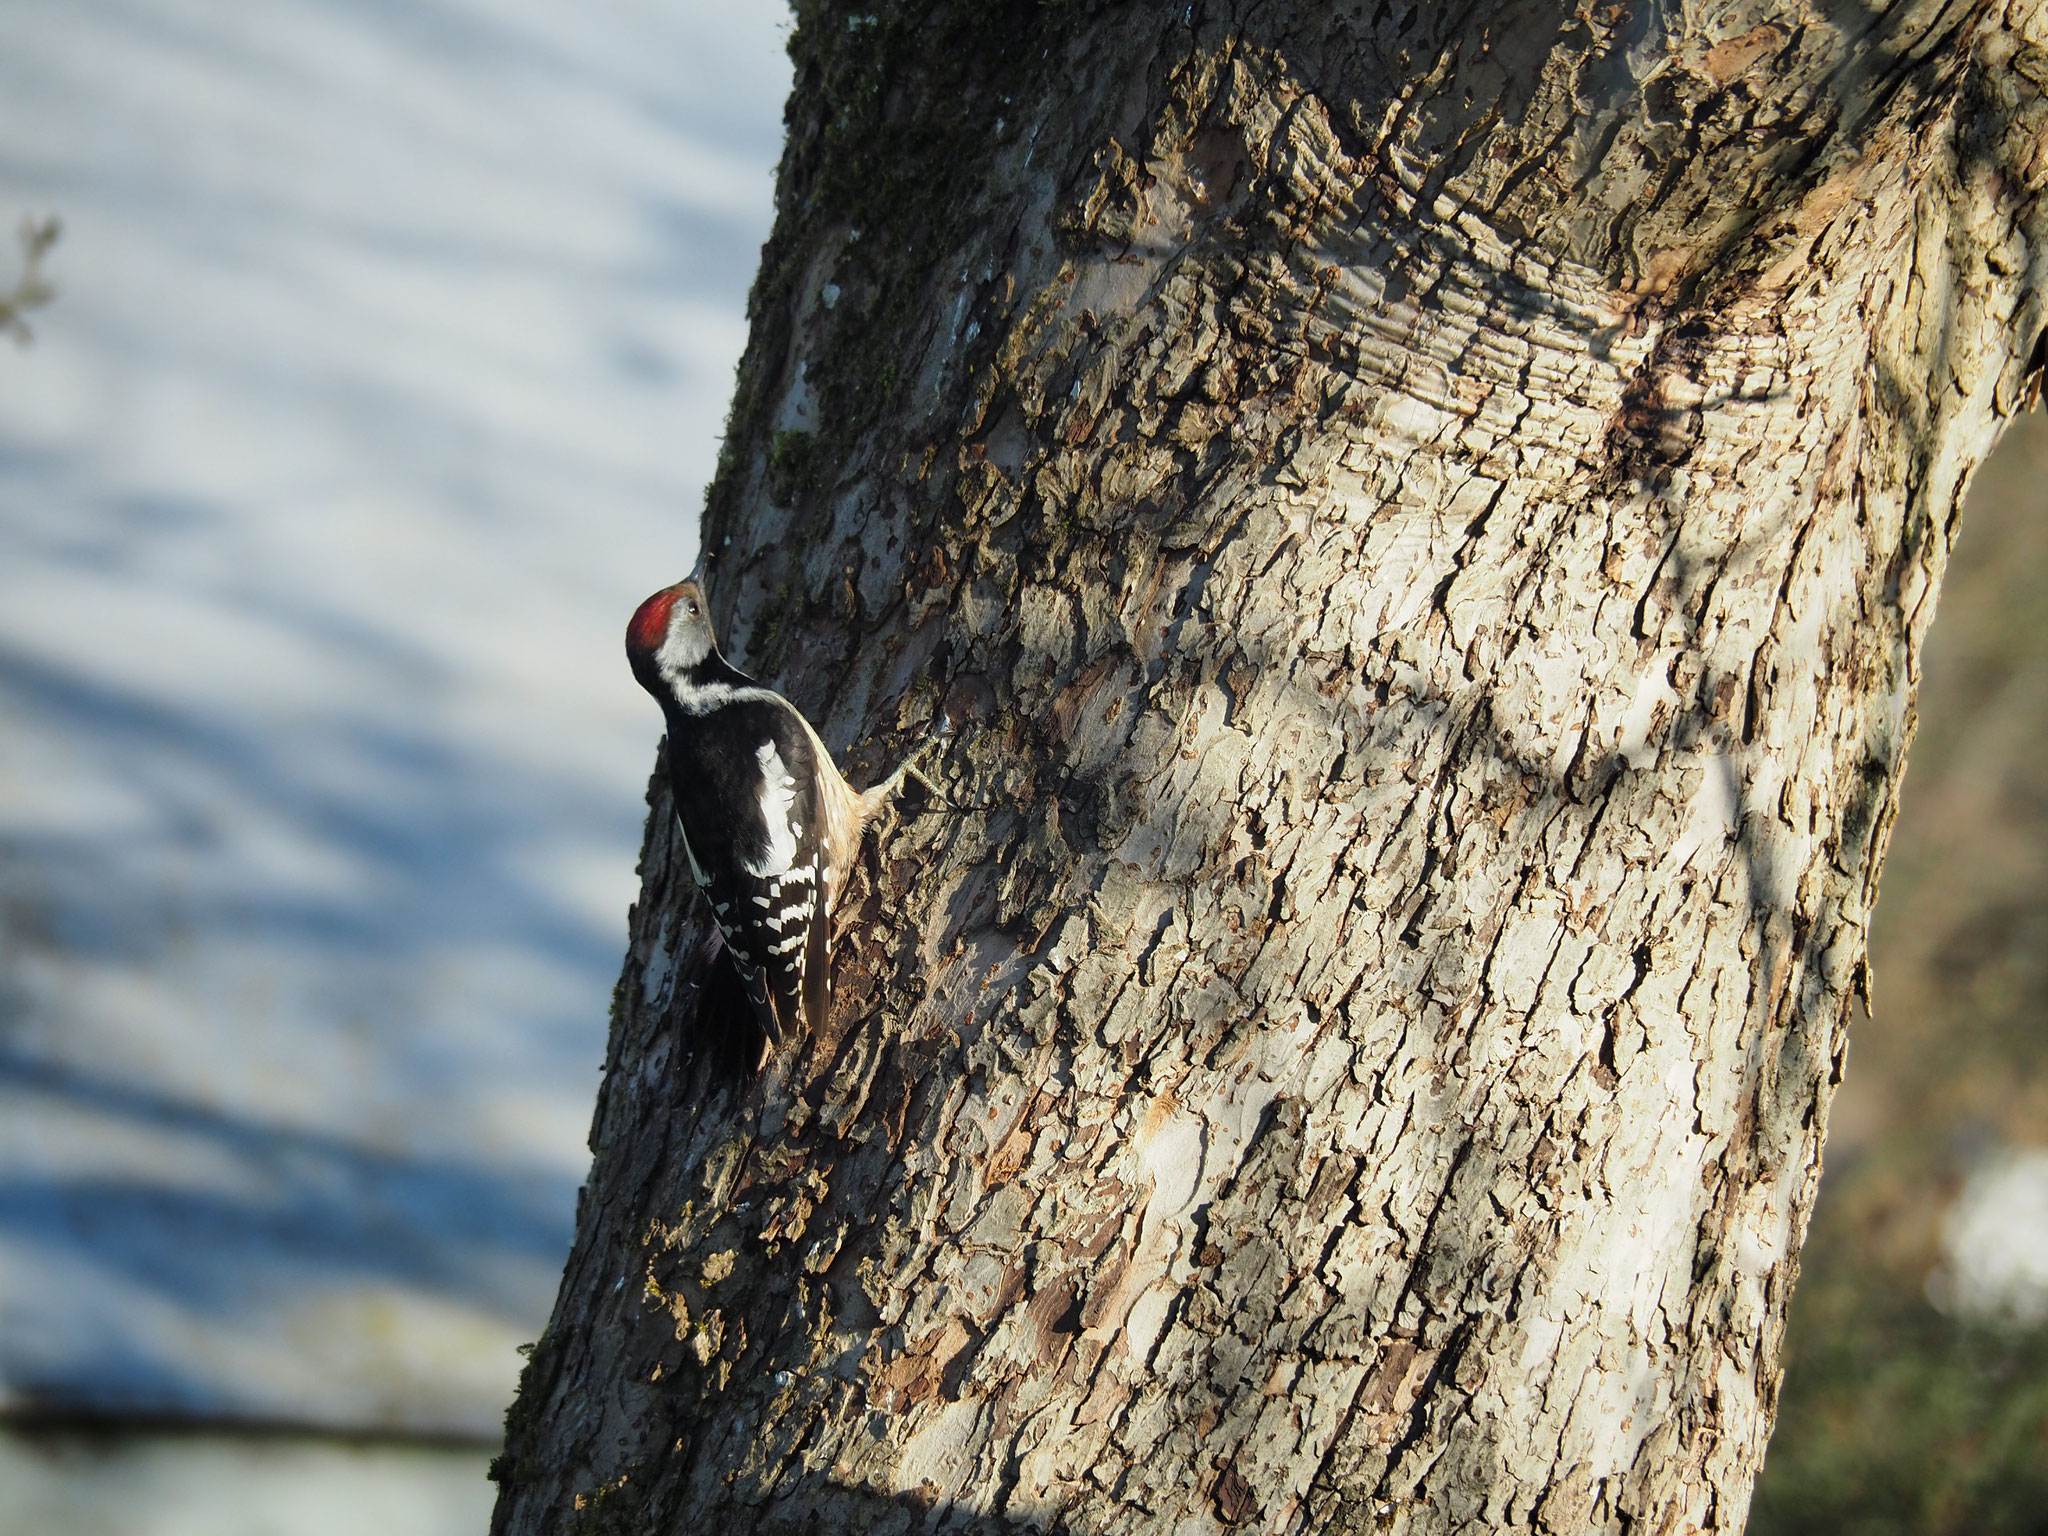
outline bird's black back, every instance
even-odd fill
[[[808,1011],[806,993],[822,996],[826,913],[815,741],[792,705],[712,657],[698,684],[697,701],[725,690],[723,698],[695,710],[665,701],[672,800],[701,884],[741,973],[758,978],[771,1001],[779,1033],[786,1035]]]

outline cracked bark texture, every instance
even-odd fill
[[[1968,477],[2035,381],[2042,306],[2048,23],[2034,3],[1309,5],[803,4],[786,154],[722,467],[704,514],[714,602],[736,658],[787,690],[864,782],[944,712],[953,728],[928,761],[940,787],[871,843],[842,910],[833,1026],[755,1076],[721,1059],[718,972],[658,779],[574,1255],[509,1422],[496,1531],[1737,1531],[1777,1396],[1779,1345],[1912,719],[1916,664]]]

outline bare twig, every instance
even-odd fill
[[[62,222],[54,216],[42,218],[27,216],[21,222],[18,235],[24,254],[23,271],[12,289],[0,297],[0,329],[24,347],[33,341],[33,333],[23,317],[27,312],[46,305],[57,296],[57,290],[42,274],[42,258],[61,236]]]

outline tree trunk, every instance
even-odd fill
[[[805,0],[778,211],[704,541],[728,650],[804,707],[863,783],[944,713],[937,783],[872,845],[841,909],[833,1025],[757,1075],[724,1055],[715,957],[658,782],[574,1255],[508,1425],[498,1532],[1739,1530],[1777,1396],[1779,1343],[1911,722],[1917,659],[1967,478],[2032,383],[2041,333],[2048,24],[2033,4],[1324,6],[1306,1],[845,7]]]

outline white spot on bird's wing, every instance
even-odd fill
[[[768,879],[783,875],[794,864],[797,853],[797,838],[792,815],[794,782],[789,776],[775,744],[762,743],[757,753],[762,783],[760,810],[768,839],[767,851],[759,862],[747,865],[748,871],[758,878]]]
[[[752,898],[756,905],[764,909],[771,907],[771,899],[767,897],[757,896]]]

